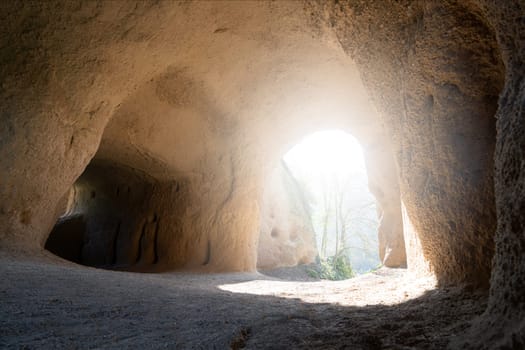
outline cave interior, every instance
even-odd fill
[[[41,310],[46,297],[66,300],[46,278],[63,278],[64,286],[82,282],[98,286],[96,292],[125,296],[106,288],[102,280],[121,279],[122,288],[154,289],[164,275],[176,282],[182,273],[208,278],[236,279],[229,273],[257,274],[256,270],[304,264],[316,259],[315,243],[290,219],[291,203],[283,188],[271,181],[284,153],[304,136],[323,129],[341,129],[355,136],[363,148],[370,190],[377,202],[379,255],[385,269],[401,269],[415,280],[433,277],[442,300],[429,293],[422,303],[339,310],[333,305],[332,313],[374,315],[381,312],[389,325],[392,342],[414,348],[525,349],[525,5],[521,0],[417,1],[304,1],[86,2],[4,2],[0,4],[0,114],[0,275],[4,281],[1,329],[6,330],[5,347],[89,347],[81,326],[68,329],[69,339],[51,325],[32,337],[30,309],[17,315],[17,307],[39,300]],[[415,330],[403,339],[395,309],[418,312],[431,306],[436,324],[447,318],[439,312],[444,299],[474,306],[457,309],[459,326],[436,341],[416,339],[425,331]],[[243,327],[231,339],[216,329],[217,337],[198,344],[198,336],[175,331],[165,341],[175,347],[179,335],[187,337],[182,347],[220,348],[225,336],[230,348],[266,348],[254,334],[255,328]],[[332,331],[334,345],[367,349],[390,348],[373,336],[345,337],[343,330]],[[309,348],[292,336],[282,348]],[[139,345],[116,336],[114,347]],[[207,297],[196,292],[195,299],[221,302],[216,294]],[[169,298],[168,286],[153,293]],[[82,292],[67,297],[81,304]],[[111,329],[110,315],[98,315]],[[160,338],[152,338],[151,348],[160,347]],[[257,303],[274,303],[261,297]],[[239,302],[255,297],[242,295]]]

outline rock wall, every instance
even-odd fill
[[[388,137],[381,128],[376,125],[375,131],[368,130],[361,137],[364,148],[365,161],[367,169],[369,190],[376,197],[376,206],[379,220],[378,235],[379,248],[378,246],[379,257],[383,265],[389,267],[407,267],[407,263],[414,268],[413,262],[407,258],[407,253],[409,257],[416,252],[421,252],[420,248],[413,250],[407,250],[405,245],[404,228],[403,220],[401,210],[401,205],[399,183],[397,175],[397,169],[391,144]]]
[[[261,226],[259,238],[257,259],[257,267],[261,269],[268,269],[313,263],[318,255],[315,233],[311,220],[309,204],[303,190],[284,163],[282,161],[269,178],[264,192],[261,210]]]
[[[497,99],[503,85],[503,65],[493,30],[478,16],[459,4],[452,2],[398,2],[386,7],[381,0],[365,3],[350,1],[336,3],[330,10],[330,20],[334,23],[341,43],[358,64],[375,103],[380,109],[394,147],[402,200],[411,223],[420,239],[424,255],[442,284],[462,282],[487,285],[490,276],[491,258],[494,249],[492,239],[496,223],[493,175],[493,158],[496,133],[494,114],[497,108]],[[410,241],[411,232],[404,231]]]
[[[325,127],[351,128],[356,137],[360,129],[380,130],[381,125],[364,89],[354,64],[340,48],[331,30],[319,26],[303,3],[298,2],[234,4],[227,2],[139,3],[134,6],[118,2],[65,3],[59,2],[1,4],[2,21],[0,63],[2,110],[0,161],[2,171],[0,223],[0,246],[5,250],[40,254],[48,236],[61,214],[60,201],[86,169],[101,161],[115,168],[145,174],[153,184],[141,218],[158,217],[158,233],[144,235],[156,237],[158,259],[149,259],[151,269],[180,268],[216,271],[255,270],[262,188],[271,164],[281,157],[287,145],[299,137]],[[135,265],[140,224],[129,224],[134,227],[129,250],[122,259],[105,253],[90,262],[96,266],[111,260],[118,264]],[[116,232],[115,223],[108,222],[97,231]],[[111,182],[104,173],[96,183]],[[103,242],[114,242],[109,236]]]
[[[520,1],[509,1],[503,2],[483,0],[472,4],[472,8],[480,14],[494,29],[505,68],[505,84],[500,96],[496,116],[497,136],[494,173],[496,205],[498,222],[494,239],[496,248],[492,266],[490,295],[488,308],[479,320],[475,322],[467,337],[460,338],[453,346],[473,349],[506,348],[525,348],[525,295],[523,291],[525,287],[525,171],[524,165],[525,153],[525,72],[524,68],[525,56],[525,5]]]
[[[156,187],[155,181],[144,174],[111,164],[93,161],[72,187],[67,210],[55,226],[46,243],[47,248],[58,255],[67,258],[69,254],[67,247],[73,245],[77,254],[71,260],[86,265],[100,267],[122,267],[127,268],[158,263],[158,236],[161,224],[161,219],[158,213],[152,211],[151,201]],[[67,231],[74,232],[73,237],[66,235]]]
[[[387,125],[396,153],[404,215],[405,241],[407,245],[408,265],[424,270],[428,265],[443,284],[464,283],[487,287],[490,279],[491,296],[488,309],[472,328],[469,337],[463,337],[450,346],[477,349],[500,348],[522,348],[525,344],[523,316],[523,233],[523,146],[523,97],[524,27],[524,7],[521,1],[482,1],[453,2],[455,1],[397,2],[385,6],[385,2],[337,2],[327,10],[330,23],[336,28],[343,46],[359,65],[365,82]],[[416,246],[421,246],[423,255],[418,253]]]

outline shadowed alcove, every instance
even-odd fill
[[[160,220],[156,213],[151,211],[148,203],[154,191],[155,181],[146,175],[126,168],[95,161],[89,165],[64,198],[65,209],[47,240],[45,248],[50,251],[69,260],[86,265],[100,267],[129,268],[158,263],[157,242]]]

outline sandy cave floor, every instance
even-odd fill
[[[30,261],[0,255],[0,348],[26,349],[41,348],[94,349],[98,348],[177,349],[443,349],[452,337],[461,335],[468,326],[468,321],[483,312],[487,295],[465,293],[458,289],[436,289],[432,278],[415,279],[403,270],[384,269],[346,281],[286,281],[256,273],[216,274],[212,275],[175,273],[145,274],[100,270],[52,260]]]

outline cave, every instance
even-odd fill
[[[128,168],[105,162],[95,161],[89,164],[86,169],[62,199],[63,213],[58,220],[46,241],[44,248],[58,256],[77,263],[95,267],[134,270],[156,265],[158,261],[158,236],[162,219],[147,205],[155,189],[155,181],[146,175]],[[175,193],[179,188],[175,187]]]
[[[395,348],[518,349],[525,348],[525,177],[524,58],[525,6],[521,0],[415,1],[306,0],[302,1],[103,2],[4,2],[0,4],[0,276],[4,282],[0,288],[0,347],[87,348],[91,347],[270,348]],[[375,274],[342,284],[280,282],[256,270],[296,266],[316,260],[306,228],[288,223],[289,199],[270,184],[283,154],[303,136],[329,128],[349,130],[363,146],[370,190],[377,202],[379,255],[384,268]],[[289,237],[305,243],[275,255]]]

